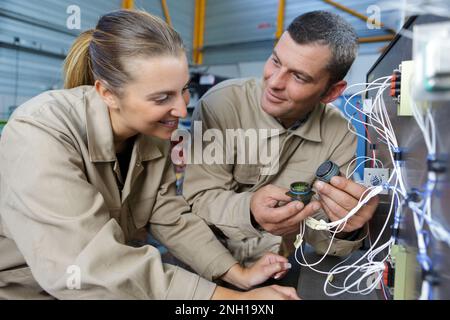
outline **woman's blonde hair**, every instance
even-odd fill
[[[119,10],[107,14],[101,17],[95,29],[88,30],[80,34],[73,44],[64,62],[64,87],[68,89],[83,85],[94,85],[95,80],[103,80],[108,88],[119,94],[124,85],[131,80],[131,75],[124,69],[124,62],[141,57],[152,57],[164,55],[172,55],[176,56],[184,53],[184,47],[180,35],[161,19],[143,11]]]

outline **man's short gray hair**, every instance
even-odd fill
[[[358,38],[356,32],[352,26],[340,16],[327,11],[313,11],[301,15],[295,18],[288,27],[287,31],[294,41],[299,44],[306,44],[315,43],[324,45],[328,45],[332,52],[332,57],[327,66],[327,70],[331,73],[330,85],[344,79],[353,62],[356,57],[358,48]]]

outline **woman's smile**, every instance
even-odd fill
[[[165,127],[172,129],[176,129],[178,126],[178,119],[174,119],[176,120],[162,120],[158,121],[158,123]]]

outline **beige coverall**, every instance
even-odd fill
[[[84,86],[69,90],[50,91],[33,98],[17,109],[5,128],[0,143],[0,298],[49,298],[48,294],[59,299],[210,299],[216,285],[211,280],[223,274],[236,262],[225,247],[218,241],[203,220],[189,212],[190,208],[182,197],[175,195],[175,176],[168,156],[170,147],[168,142],[142,135],[137,137],[132,152],[130,165],[126,179],[122,179],[116,157],[108,109],[92,86]],[[203,277],[174,266],[162,263],[159,251],[150,245],[134,248],[127,244],[138,230],[145,227],[148,222],[153,236],[164,244],[176,257],[189,265]],[[123,190],[119,190],[117,180],[124,182]],[[77,290],[77,279],[82,287]]]
[[[240,164],[236,163],[230,164],[191,164],[187,165],[183,189],[183,195],[192,206],[192,211],[220,230],[224,242],[236,258],[242,263],[250,263],[267,251],[279,252],[282,238],[257,229],[252,225],[250,215],[250,200],[253,192],[270,183],[287,189],[293,181],[313,182],[317,168],[324,161],[331,160],[340,166],[341,172],[345,172],[349,163],[355,157],[357,140],[355,135],[348,130],[347,121],[334,106],[320,104],[312,111],[305,123],[293,130],[286,129],[274,118],[261,109],[262,79],[248,78],[228,80],[217,85],[204,95],[198,104],[193,116],[193,120],[202,120],[202,130],[215,129],[221,131],[225,140],[227,129],[279,129],[279,170],[272,175],[261,175],[262,164]],[[355,241],[335,239],[328,254],[343,256],[360,247],[367,230],[363,229]],[[328,247],[331,233],[327,231],[317,231],[307,228],[305,240],[313,246],[318,253],[324,253]],[[262,150],[246,142],[246,153],[250,159]],[[232,149],[234,153],[228,157],[236,159],[238,155],[236,149],[230,147],[230,140],[222,145],[228,144],[228,150]],[[321,211],[314,217],[327,219],[325,212]],[[275,138],[269,134],[267,139]],[[211,142],[204,142],[204,147]],[[260,144],[266,143],[262,138]]]

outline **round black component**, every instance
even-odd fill
[[[307,205],[310,201],[315,192],[312,191],[311,188],[310,184],[306,182],[298,181],[299,182],[295,182],[290,185],[290,190],[285,194],[289,196],[290,196],[292,200],[302,201],[304,205]]]
[[[327,174],[331,171],[333,164],[331,161],[327,161],[320,165],[316,172],[316,176],[317,175],[321,177],[325,176]]]
[[[327,183],[329,183],[332,177],[339,175],[339,167],[333,162],[328,160],[320,165],[316,172],[316,178]]]
[[[309,183],[303,182],[295,182],[291,184],[290,188],[291,192],[299,194],[303,194],[307,193],[311,191],[311,187],[310,187]]]

